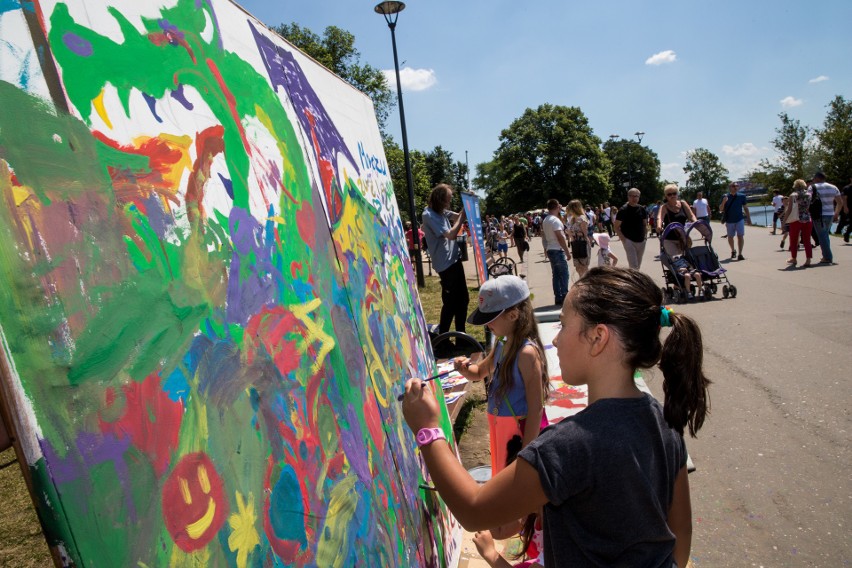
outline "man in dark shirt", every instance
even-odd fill
[[[849,244],[850,240],[850,231],[852,228],[852,218],[849,214],[849,201],[852,196],[852,183],[844,187],[841,192],[842,205],[840,217],[837,227],[837,234],[840,234],[842,228],[845,224],[845,231],[843,234],[844,241]],[[852,177],[849,181],[852,182]]]
[[[636,188],[631,188],[628,192],[628,202],[619,209],[614,220],[614,228],[625,250],[629,268],[640,269],[645,248],[648,226],[648,212],[643,206],[639,205],[640,191]]]

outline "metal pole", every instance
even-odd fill
[[[395,34],[396,21],[388,23],[392,36],[392,43],[397,86],[398,102],[399,106],[405,166],[408,189],[409,207],[409,213],[412,226],[412,239],[414,246],[414,256],[417,284],[419,288],[425,287],[425,280],[423,272],[421,245],[419,235],[419,224],[416,217],[413,178],[410,160],[402,92]]]

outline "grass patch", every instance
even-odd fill
[[[0,566],[11,566],[25,568],[52,566],[53,562],[45,539],[18,463],[0,470]],[[15,459],[14,450],[10,449],[0,454],[0,466]]]
[[[474,396],[472,392],[469,392],[458,415],[457,416],[453,426],[454,436],[456,443],[460,444],[463,436],[467,431],[471,425],[474,411],[480,406],[486,403],[486,398]]]
[[[440,281],[438,276],[425,276],[425,287],[419,290],[420,297],[425,319],[428,324],[437,324],[440,319],[440,314],[442,305]],[[484,326],[475,326],[468,324],[466,326],[466,332],[482,344],[485,345],[485,330]],[[478,288],[469,286],[468,287],[471,300],[470,311],[475,307],[478,297]]]

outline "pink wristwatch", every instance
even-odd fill
[[[446,437],[440,428],[421,428],[416,435],[416,440],[419,448],[420,447],[426,446],[439,439],[446,440]]]

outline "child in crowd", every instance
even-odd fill
[[[508,250],[509,244],[509,234],[505,226],[501,226],[499,232],[497,249],[500,257],[503,258],[507,257]]]
[[[617,266],[618,258],[614,255],[609,247],[611,237],[606,233],[593,233],[593,238],[599,246],[598,255],[598,266]]]
[[[549,387],[544,349],[534,317],[529,288],[524,280],[514,275],[505,275],[487,281],[480,289],[479,306],[467,320],[470,324],[487,326],[497,338],[506,338],[497,341],[491,352],[478,364],[463,356],[454,360],[455,369],[470,381],[490,380],[488,387],[488,411],[492,476],[504,469],[521,448],[529,444],[547,424],[543,407]]]
[[[684,430],[694,436],[702,426],[709,408],[708,387],[710,383],[703,371],[703,347],[700,329],[691,318],[662,306],[663,294],[652,278],[637,270],[596,266],[572,287],[562,309],[560,330],[554,341],[565,383],[588,385],[588,408],[546,429],[519,453],[518,459],[482,486],[469,476],[438,430],[440,408],[433,390],[418,378],[407,381],[402,411],[411,431],[417,432],[421,453],[435,487],[456,518],[469,530],[482,530],[517,520],[543,507],[544,564],[547,568],[595,566],[686,566],[689,558],[692,526]],[[663,375],[664,406],[636,387],[635,370],[653,367],[658,361]],[[673,328],[663,345],[660,340],[661,326]]]

